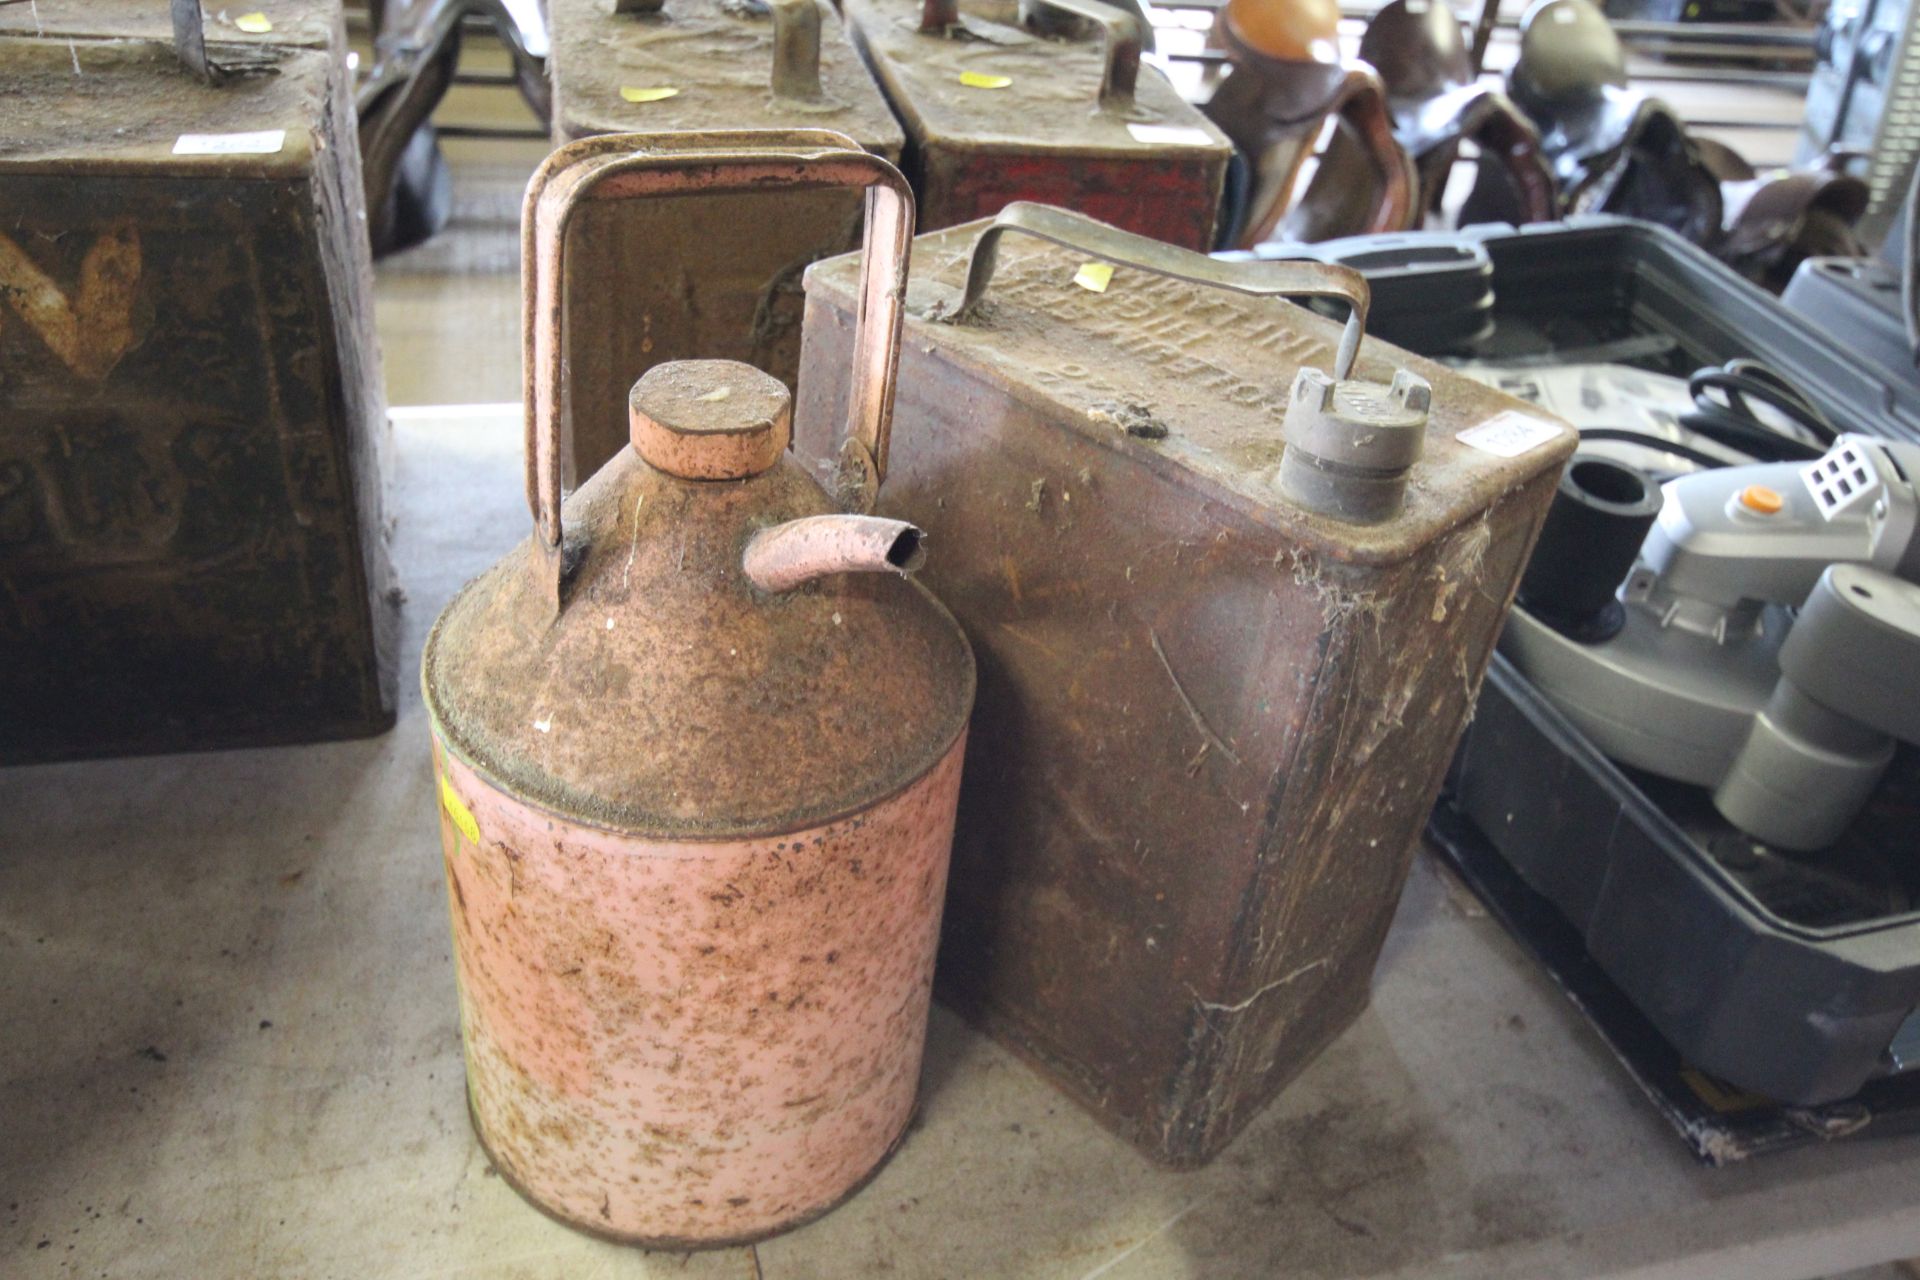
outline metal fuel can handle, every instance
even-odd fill
[[[1058,10],[1100,26],[1103,38],[1103,72],[1097,100],[1098,110],[1125,112],[1133,108],[1143,43],[1142,21],[1133,14],[1099,0],[1020,0],[1019,13],[1023,26],[1035,25],[1038,10],[1051,9]]]
[[[177,56],[185,68],[200,80],[211,83],[216,77],[207,55],[205,44],[204,19],[198,0],[170,0],[170,12],[174,48]]]
[[[817,102],[823,97],[821,78],[821,20],[817,0],[766,0],[765,9],[772,22],[772,57],[769,85],[775,98],[802,103]],[[613,0],[612,13],[617,16],[654,17],[664,12],[664,0]]]
[[[1301,260],[1223,261],[1133,234],[1071,211],[1021,201],[1007,206],[974,241],[963,297],[951,312],[928,311],[929,320],[963,324],[986,294],[995,269],[1000,236],[1016,230],[1105,261],[1188,282],[1259,297],[1331,297],[1346,301],[1350,309],[1329,374],[1308,365],[1297,370],[1281,432],[1286,443],[1277,480],[1282,494],[1305,509],[1349,523],[1378,524],[1394,518],[1402,509],[1408,471],[1421,455],[1431,396],[1429,383],[1406,369],[1396,370],[1391,383],[1372,383],[1352,377],[1371,296],[1364,275],[1349,266]]]
[[[1346,301],[1350,310],[1334,359],[1333,378],[1340,380],[1349,377],[1364,331],[1371,296],[1364,276],[1352,267],[1309,261],[1224,261],[1126,231],[1076,212],[1026,201],[1007,205],[974,242],[962,300],[949,314],[933,317],[948,323],[965,323],[985,295],[996,267],[999,240],[1007,231],[1018,231],[1114,264],[1142,270],[1170,278],[1258,297],[1326,297]]]
[[[1022,27],[1035,25],[1038,10],[1055,9],[1099,26],[1103,36],[1103,68],[1095,111],[1127,113],[1133,108],[1142,50],[1146,37],[1141,20],[1132,13],[1100,0],[1020,0],[1018,11]],[[945,37],[953,28],[965,25],[957,0],[924,0],[917,29],[922,34]]]
[[[775,98],[801,102],[816,102],[823,97],[821,78],[821,20],[817,0],[769,0],[768,6],[773,26],[773,57],[770,86]]]
[[[596,136],[564,145],[550,154],[530,181],[523,209],[523,390],[526,418],[526,480],[538,571],[551,577],[557,607],[563,563],[561,390],[564,245],[573,216],[587,201],[640,199],[680,195],[862,189],[866,192],[862,269],[842,477],[851,506],[869,509],[886,467],[914,213],[912,190],[896,168],[840,133],[826,130],[720,130],[684,138],[628,134]]]
[[[813,102],[822,98],[820,17],[816,0],[767,0],[765,7],[772,20],[772,60],[770,87],[775,97],[792,101]],[[664,10],[664,0],[612,0],[612,13],[617,16],[652,17]]]

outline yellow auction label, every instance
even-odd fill
[[[1074,283],[1085,289],[1095,293],[1104,293],[1111,281],[1114,270],[1113,265],[1103,262],[1087,262],[1080,266],[1074,278]]]
[[[1009,76],[971,71],[964,71],[959,74],[959,83],[967,87],[981,89],[999,89],[1009,87],[1013,82]]]
[[[251,12],[234,18],[234,24],[239,30],[251,34],[266,34],[273,30],[273,23],[262,12]]]
[[[480,832],[475,818],[444,776],[440,780],[440,799],[444,809],[455,826],[467,840],[477,846],[480,842]]]
[[[622,87],[619,94],[625,101],[638,104],[660,101],[676,96],[680,92],[677,87],[665,86],[656,87]]]

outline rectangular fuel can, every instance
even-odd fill
[[[205,46],[221,82],[199,79],[162,40],[0,37],[0,73],[10,104],[0,148],[0,656],[0,763],[309,740],[377,733],[393,722],[398,615],[382,516],[384,411],[373,331],[357,144],[341,66],[317,29],[314,49],[219,40]]]
[[[1207,1160],[1359,1013],[1421,831],[1575,434],[1517,401],[1380,342],[1364,342],[1349,371],[1357,330],[1248,288],[1295,293],[1228,265],[1030,206],[1014,206],[985,237],[980,223],[917,238],[882,513],[915,521],[936,549],[925,578],[967,628],[981,673],[937,980],[943,995],[1157,1160],[1187,1166]],[[820,465],[844,410],[855,263],[837,258],[810,271],[795,446]],[[1384,459],[1345,471],[1318,430],[1338,419],[1363,453],[1397,430],[1407,463],[1390,494]],[[1321,288],[1306,271],[1305,285],[1365,305],[1364,281],[1352,272]]]
[[[1083,0],[1033,0],[1024,7],[996,0],[843,0],[843,14],[907,131],[907,169],[919,201],[919,226],[928,231],[995,214],[1010,201],[1036,201],[1076,210],[1131,231],[1199,251],[1211,246],[1232,144],[1197,110],[1183,101],[1158,68],[1140,66],[1141,20],[1119,8]]]

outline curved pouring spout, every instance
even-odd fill
[[[919,528],[903,521],[856,514],[834,514],[798,518],[760,531],[749,542],[743,554],[743,570],[756,587],[772,593],[783,593],[814,579],[835,573],[888,571],[904,574],[917,570],[925,561],[924,535]]]

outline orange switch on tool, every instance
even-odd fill
[[[1784,497],[1776,490],[1767,485],[1748,485],[1739,493],[1739,502],[1747,509],[1761,515],[1771,515],[1779,513],[1784,507]]]

